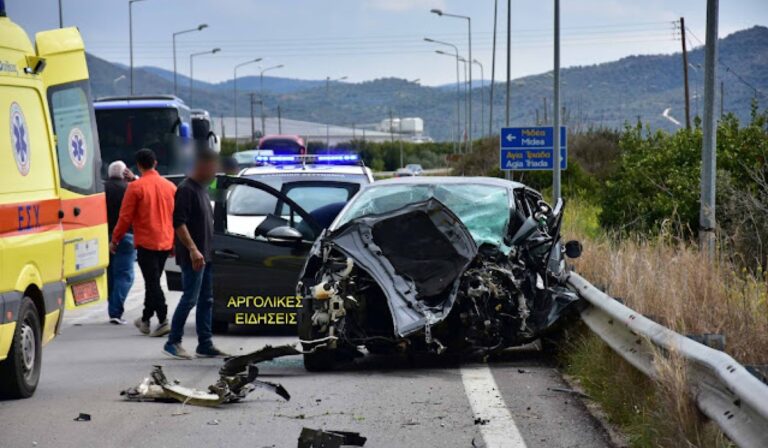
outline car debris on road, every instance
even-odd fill
[[[563,201],[551,208],[539,193],[519,183],[489,178],[412,177],[379,182],[363,188],[315,243],[300,278],[297,295],[304,297],[299,317],[299,335],[305,349],[313,351],[303,356],[307,370],[327,370],[338,360],[361,356],[360,345],[373,354],[411,350],[441,354],[447,351],[462,355],[491,354],[533,341],[557,329],[556,325],[579,298],[564,285],[568,273],[564,256],[576,257],[582,252],[579,242],[560,243]]]
[[[244,399],[249,394],[258,388],[269,390],[286,400],[290,401],[290,395],[282,385],[257,379],[259,372],[257,363],[274,359],[278,357],[302,354],[292,345],[286,345],[274,347],[268,345],[260,349],[247,354],[226,359],[219,372],[220,376],[217,382],[209,386],[207,391],[186,387],[174,381],[169,381],[160,365],[155,366],[148,377],[136,386],[124,390],[119,393],[129,401],[141,401],[179,402],[192,405],[214,407],[223,404],[238,402]]]
[[[356,432],[336,431],[329,431],[306,428],[303,428],[298,441],[298,448],[339,448],[343,446],[355,446],[362,447],[366,443],[367,439]]]

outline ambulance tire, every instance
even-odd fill
[[[215,334],[224,334],[228,333],[229,323],[226,321],[222,321],[213,319],[212,324],[212,332]]]
[[[33,395],[39,382],[42,361],[41,324],[36,306],[30,298],[24,296],[19,309],[17,322],[8,356],[4,361],[0,362],[0,396],[7,398],[27,398]]]
[[[304,366],[307,371],[314,372],[320,372],[332,370],[335,364],[336,358],[335,350],[329,350],[319,349],[312,353],[305,353],[303,356]],[[300,339],[305,340],[309,340],[316,339],[318,336],[314,330],[311,319],[312,307],[307,305],[307,301],[305,298],[304,305],[297,314],[298,324],[298,334]],[[308,350],[310,347],[303,346],[303,350]]]

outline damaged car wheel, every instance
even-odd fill
[[[319,372],[332,370],[335,364],[335,350],[319,348],[311,353],[305,353],[303,356],[304,366],[307,371],[314,372]],[[299,339],[304,341],[313,340],[320,336],[314,330],[312,323],[312,315],[313,311],[310,300],[305,300],[304,305],[297,314]],[[304,343],[304,351],[312,350],[312,347]]]

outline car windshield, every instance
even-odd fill
[[[143,148],[153,149],[157,157],[158,163],[157,171],[161,174],[178,174],[184,172],[185,163],[181,153],[180,140],[178,136],[179,128],[179,110],[172,108],[134,108],[130,109],[96,109],[96,117],[101,148],[102,170],[102,176],[106,178],[106,167],[115,160],[122,160],[135,171],[135,152]]]
[[[286,138],[270,138],[265,140],[260,144],[259,149],[266,150],[270,150],[274,151],[274,154],[285,155],[290,155],[301,154],[305,148],[295,140]]]
[[[456,214],[469,231],[477,244],[492,244],[504,249],[503,241],[509,218],[509,201],[507,189],[503,187],[473,184],[407,184],[370,187],[357,196],[338,220],[336,228],[361,216],[382,214],[393,211],[413,203],[425,201],[431,198],[437,199]]]
[[[274,176],[256,177],[255,179],[280,191],[310,214],[324,207],[334,204],[344,204],[360,189],[360,183],[352,181],[346,182],[342,179],[324,180],[317,180],[297,178],[286,178]],[[259,190],[242,185],[236,185],[232,190],[228,199],[228,213],[232,215],[247,216],[265,216],[269,214],[285,215],[289,213],[287,205],[283,203],[278,204],[279,199],[266,191]],[[282,208],[279,212],[278,207]]]

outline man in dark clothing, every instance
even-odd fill
[[[184,331],[184,326],[192,308],[196,306],[196,327],[198,338],[196,353],[197,357],[221,357],[228,356],[214,346],[212,340],[212,311],[213,307],[212,266],[213,212],[207,190],[210,183],[214,180],[218,166],[217,154],[210,151],[199,151],[193,171],[178,187],[175,197],[175,206],[173,216],[173,223],[176,233],[175,249],[177,262],[182,270],[182,296],[173,315],[169,337],[163,349],[163,353],[171,357],[181,359],[192,359],[191,355],[182,348],[181,343]]]
[[[134,248],[133,232],[127,232],[117,245],[116,253],[110,255],[107,271],[108,289],[108,311],[110,324],[123,325],[127,323],[122,317],[124,310],[123,306],[134,280],[134,262],[136,258],[136,252]],[[114,228],[118,221],[120,210],[127,187],[127,181],[132,181],[135,177],[122,161],[115,161],[108,166],[108,180],[104,183],[108,220],[108,232],[111,239]]]

